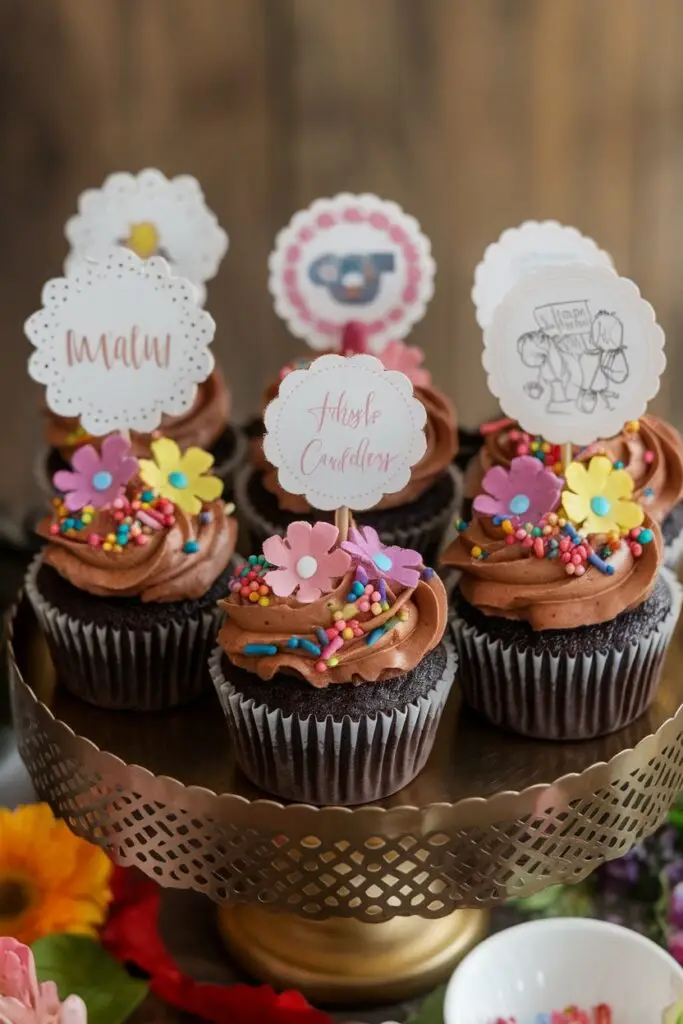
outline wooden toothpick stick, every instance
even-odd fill
[[[350,517],[348,507],[342,506],[335,511],[335,525],[338,529],[339,533],[339,543],[341,543],[347,539],[349,527],[349,521]]]

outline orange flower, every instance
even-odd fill
[[[104,922],[112,896],[110,888],[112,864],[102,850],[73,835],[65,823],[56,819],[46,803],[20,807],[16,810],[0,809],[0,935],[11,936],[28,945],[38,938],[51,933],[75,933],[92,936]]]

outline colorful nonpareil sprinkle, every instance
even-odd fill
[[[554,472],[561,473],[561,450],[559,446],[551,444],[539,436],[533,436],[519,429],[512,429],[509,433],[509,439],[515,446],[515,453],[517,457],[530,456],[535,458]]]
[[[269,585],[265,583],[264,577],[267,572],[274,568],[263,555],[259,556],[252,555],[245,564],[239,565],[231,577],[228,585],[231,592],[239,594],[244,600],[266,607],[270,604],[271,589]]]

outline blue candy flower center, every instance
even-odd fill
[[[105,470],[102,470],[93,475],[92,481],[92,485],[95,490],[99,492],[107,490],[111,485],[113,481],[112,474]]]
[[[591,499],[590,506],[593,513],[600,517],[608,516],[611,508],[611,504],[609,500],[603,496],[596,496]]]
[[[515,515],[523,515],[529,509],[530,501],[526,495],[522,494],[518,494],[511,499],[509,503],[509,511]]]
[[[186,489],[188,486],[188,480],[186,474],[180,471],[174,471],[168,474],[168,481],[173,488],[180,489]]]
[[[392,561],[387,555],[382,552],[374,554],[372,559],[375,565],[379,570],[384,571],[391,569],[392,565]]]

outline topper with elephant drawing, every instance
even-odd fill
[[[570,264],[534,272],[521,280],[500,303],[485,334],[483,360],[490,386],[506,414],[518,420],[525,430],[556,444],[589,444],[600,438],[616,435],[626,422],[642,415],[649,400],[656,394],[665,364],[664,337],[650,305],[642,299],[636,285],[607,268],[582,264]]]

